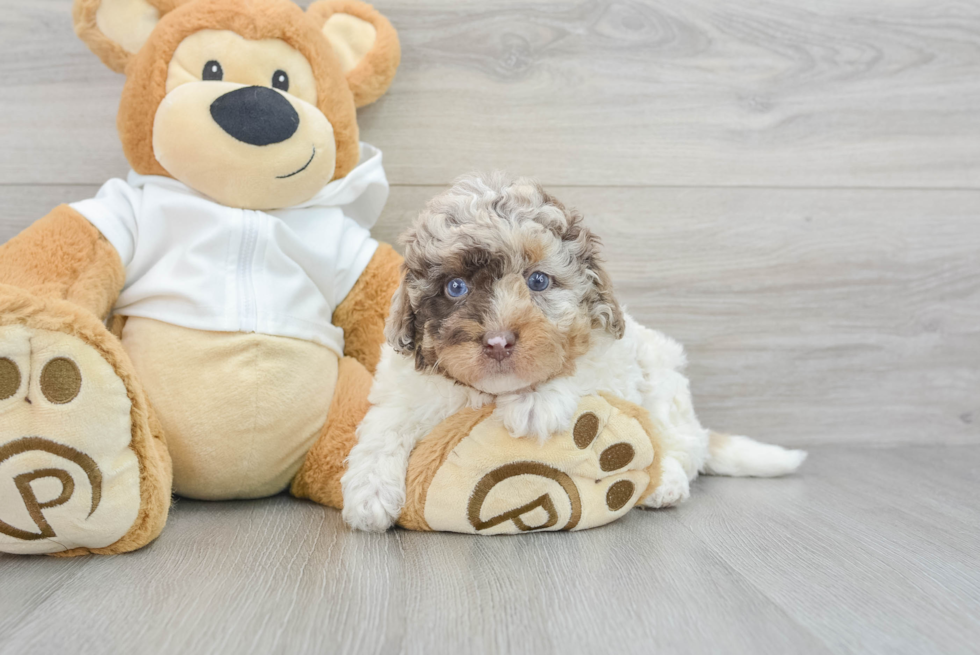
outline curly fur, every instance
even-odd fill
[[[497,174],[459,178],[452,188],[431,201],[405,236],[404,281],[395,296],[386,332],[390,346],[382,355],[371,397],[372,407],[358,429],[359,442],[351,451],[343,484],[345,521],[363,530],[386,530],[399,515],[405,502],[407,458],[416,442],[446,418],[466,407],[477,408],[495,404],[494,413],[513,436],[548,436],[568,429],[581,397],[604,392],[642,406],[664,443],[656,489],[648,488],[642,503],[648,507],[671,506],[689,496],[689,483],[709,462],[709,435],[694,414],[688,381],[681,372],[686,362],[682,347],[665,335],[643,327],[621,310],[599,257],[599,240],[583,223],[582,215],[565,207],[531,180]],[[778,475],[796,469],[804,455],[740,437],[727,440],[729,451],[720,473],[732,475]],[[508,329],[516,337],[512,353],[500,360],[487,356],[486,334]],[[527,280],[534,271],[548,274],[552,285],[541,291],[530,291]],[[446,282],[458,277],[466,282],[470,292],[456,298],[448,296]]]

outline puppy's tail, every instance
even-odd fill
[[[800,450],[790,450],[775,445],[762,443],[744,436],[734,436],[710,432],[709,455],[704,472],[710,475],[746,477],[776,477],[794,472],[807,457],[807,452]]]

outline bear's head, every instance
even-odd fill
[[[225,205],[251,209],[274,209],[306,202],[331,180],[343,177],[359,162],[357,108],[378,99],[390,85],[401,57],[397,35],[390,23],[369,5],[355,0],[318,0],[305,13],[290,0],[74,0],[75,32],[109,68],[126,74],[117,123],[125,155],[137,174],[170,176]]]

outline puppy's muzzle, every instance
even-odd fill
[[[492,331],[485,334],[483,339],[484,351],[485,355],[499,362],[511,356],[517,341],[517,335],[511,331]]]

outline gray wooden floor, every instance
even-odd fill
[[[139,553],[109,559],[0,558],[0,654],[112,652],[227,653],[584,653],[976,653],[980,624],[980,511],[975,500],[980,446],[866,446],[834,444],[814,447],[804,475],[784,480],[701,479],[690,502],[677,509],[657,512],[634,511],[618,522],[594,531],[486,538],[397,531],[383,536],[345,531],[337,512],[283,496],[260,501],[219,503],[179,500],[167,531],[156,542]]]
[[[801,475],[780,481],[701,479],[690,502],[673,511],[633,513],[614,525],[586,533],[485,539],[395,532],[382,536],[348,533],[334,511],[283,497],[251,502],[212,504],[179,500],[164,536],[145,550],[125,557],[66,559],[0,557],[0,653],[93,652],[300,652],[973,653],[980,642],[980,47],[980,3],[925,0],[727,1],[375,0],[401,31],[405,59],[390,95],[361,112],[362,138],[382,148],[394,190],[376,235],[391,241],[427,198],[465,171],[498,167],[538,177],[566,202],[580,207],[604,238],[616,287],[634,315],[686,342],[697,405],[706,424],[812,450]],[[114,128],[121,78],[104,69],[71,32],[69,0],[0,0],[0,240],[5,240],[58,203],[90,196],[101,183],[128,170]]]

